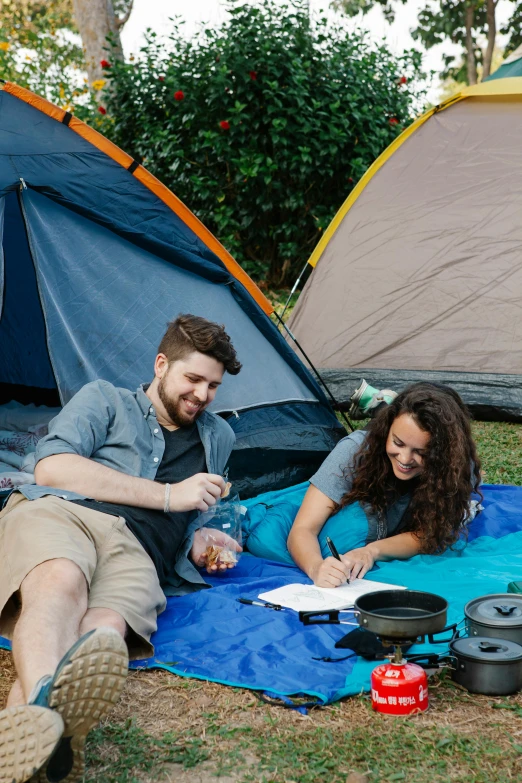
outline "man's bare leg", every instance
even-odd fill
[[[80,636],[94,629],[100,627],[111,627],[118,631],[124,639],[127,633],[127,627],[126,622],[122,616],[114,610],[105,608],[89,608],[80,623]]]
[[[44,562],[33,569],[22,582],[21,591],[22,609],[13,634],[13,656],[19,680],[14,685],[7,704],[27,703],[31,690],[42,676],[53,674],[61,658],[79,637],[80,622],[87,612],[87,582],[81,569],[74,562],[64,559],[55,559]]]
[[[124,639],[127,633],[127,626],[123,617],[114,610],[102,608],[93,608],[88,610],[80,622],[79,636],[81,636],[89,631],[99,627],[111,627],[118,631]],[[7,702],[7,706],[15,706],[24,704],[26,701],[20,680],[17,679],[11,689]]]

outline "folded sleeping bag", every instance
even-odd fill
[[[253,555],[294,566],[286,544],[290,530],[309,486],[309,481],[301,484],[281,491],[269,492],[244,502],[247,509],[247,514],[242,524],[244,546]],[[368,518],[359,503],[355,503],[334,514],[324,525],[319,535],[319,542],[323,557],[329,556],[330,552],[326,541],[327,537],[331,538],[340,552],[345,552],[365,545],[368,534]]]

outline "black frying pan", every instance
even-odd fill
[[[354,607],[359,625],[373,632],[382,639],[391,640],[414,640],[418,637],[440,632],[445,628],[447,616],[448,602],[440,596],[427,592],[407,590],[385,590],[366,594],[355,600]]]

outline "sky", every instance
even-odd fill
[[[122,41],[126,56],[137,52],[144,41],[145,29],[150,28],[159,34],[165,33],[172,24],[168,17],[180,16],[184,21],[187,35],[191,35],[202,24],[218,25],[226,20],[225,0],[134,0],[134,6],[130,17],[122,33]],[[394,24],[390,25],[385,21],[381,9],[377,7],[364,17],[354,18],[350,23],[354,28],[361,27],[369,31],[371,38],[376,42],[386,41],[390,49],[396,54],[413,47],[423,50],[411,37],[410,30],[416,26],[418,11],[426,4],[426,0],[410,0],[398,10]],[[424,53],[424,71],[441,71],[443,54],[452,54],[459,51],[459,47],[447,42]],[[506,0],[499,0],[497,14],[497,29],[509,17],[511,3]],[[436,76],[429,84],[427,98],[431,103],[437,103],[441,92],[440,81]],[[329,0],[309,0],[312,13],[329,8]],[[328,13],[334,16],[335,12],[328,9]],[[502,44],[500,36],[497,41]]]

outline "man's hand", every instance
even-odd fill
[[[232,538],[221,531],[207,528],[201,528],[195,532],[193,543],[190,553],[190,557],[195,565],[201,568],[206,566],[208,574],[218,571],[225,571],[235,565],[237,561],[231,562],[224,558],[224,562],[220,561],[219,556],[216,562],[210,565],[207,564],[208,557],[207,550],[211,547],[218,547],[224,550],[224,553],[238,553],[242,551],[242,547]]]
[[[315,585],[319,587],[327,587],[329,588],[336,587],[347,582],[349,573],[349,567],[344,563],[332,557],[327,557],[309,574]]]
[[[376,558],[369,546],[357,548],[350,551],[341,556],[341,560],[348,570],[350,580],[357,578],[363,578],[368,571],[373,567]]]
[[[207,511],[209,507],[214,505],[221,496],[225,489],[225,482],[222,476],[215,474],[199,473],[181,482],[171,485],[170,502],[169,507],[171,511],[187,511],[198,510],[202,512]]]

